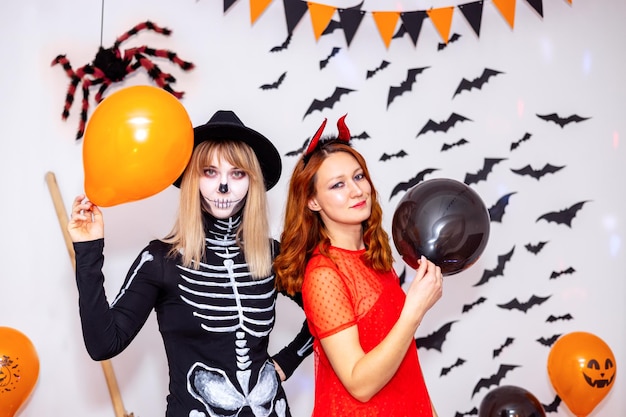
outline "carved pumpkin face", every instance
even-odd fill
[[[11,369],[12,363],[11,359],[7,356],[3,355],[0,359],[0,388],[2,388],[11,385],[12,376],[14,373]]]
[[[606,358],[602,363],[595,359],[590,359],[587,364],[586,369],[583,370],[583,375],[585,380],[591,387],[602,388],[608,387],[613,381],[615,374],[615,369],[614,364],[611,358]]]
[[[595,407],[612,389],[617,367],[615,357],[609,346],[600,338],[590,333],[584,332],[573,332],[560,337],[552,347],[548,359],[548,372],[553,386],[559,396],[575,416],[588,416]]]
[[[38,378],[39,368],[39,360],[33,344],[24,334],[15,329],[8,327],[0,327],[0,417],[13,417],[32,392]]]

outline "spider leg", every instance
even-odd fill
[[[70,78],[74,76],[75,76],[75,72],[73,70],[69,61],[66,57],[66,55],[59,55],[51,62],[51,66],[58,64],[62,65],[62,66],[66,73]]]
[[[94,97],[94,99],[96,103],[100,103],[103,99],[104,92],[105,92],[107,88],[111,85],[111,81],[107,80],[103,80],[102,84],[99,88],[98,91]]]
[[[89,106],[88,95],[89,97],[89,89],[90,81],[86,80],[83,84],[82,88],[83,94],[82,105],[80,115],[79,124],[76,136],[76,141],[82,138],[84,134],[87,118],[87,114]]]
[[[82,85],[83,96],[78,129],[77,131],[76,140],[78,140],[82,138],[84,134],[87,120],[88,116],[89,104],[89,88],[94,85],[101,84],[106,81],[104,77],[91,79],[85,78]],[[102,73],[102,71],[92,67],[88,67],[88,74],[97,74]]]
[[[70,83],[66,94],[65,101],[62,113],[62,119],[65,120],[69,117],[70,113],[70,109],[73,103],[76,89],[81,80],[79,77],[73,77]]]
[[[183,98],[184,92],[176,91],[171,88],[170,84],[175,82],[176,80],[171,74],[163,72],[158,66],[144,56],[139,53],[135,55],[137,62],[133,66],[134,68],[143,67],[147,72],[150,77],[156,82],[158,86],[164,89],[172,94],[178,99]]]
[[[150,21],[146,21],[138,24],[128,31],[122,35],[117,38],[112,48],[117,48],[125,41],[132,36],[143,30],[151,30],[169,37],[171,30],[167,28],[161,27],[157,25]]]
[[[52,61],[51,66],[58,64],[62,65],[65,72],[70,79],[70,83],[68,87],[65,99],[64,106],[62,113],[62,119],[65,120],[69,117],[71,107],[73,103],[76,89],[82,78],[73,70],[69,61],[65,55],[59,55]]]
[[[99,84],[102,84],[99,89],[94,98],[97,104],[102,101],[102,96],[107,87],[111,84],[111,82],[100,68],[92,65],[85,67],[84,73],[92,76],[91,80],[88,83],[88,87]]]
[[[194,68],[194,64],[190,62],[185,61],[179,58],[175,52],[169,50],[159,49],[150,48],[146,46],[142,46],[134,49],[138,51],[134,53],[138,53],[150,56],[153,56],[167,59],[171,62],[176,64],[182,69],[186,71],[190,70]]]

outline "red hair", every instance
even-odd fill
[[[281,243],[281,250],[274,262],[277,289],[293,295],[301,290],[306,265],[314,250],[319,247],[322,254],[328,255],[330,240],[319,214],[307,208],[309,200],[315,196],[315,181],[318,170],[327,157],[334,152],[344,152],[353,156],[362,168],[365,177],[372,187],[371,198],[372,207],[370,216],[363,224],[363,238],[366,248],[363,258],[373,269],[380,271],[388,271],[392,269],[393,261],[388,235],[382,227],[382,210],[365,161],[363,156],[346,143],[331,138],[320,143],[319,147],[306,158],[300,158],[295,167],[290,180]]]

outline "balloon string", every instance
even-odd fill
[[[102,48],[103,40],[103,29],[104,11],[104,0],[102,0],[101,3],[101,22],[100,41],[100,45]]]

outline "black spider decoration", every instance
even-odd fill
[[[100,85],[95,97],[95,102],[100,103],[107,88],[113,83],[122,81],[127,76],[141,68],[145,69],[150,77],[155,81],[157,85],[180,99],[184,93],[179,91],[175,91],[170,85],[177,80],[171,74],[164,72],[146,56],[165,58],[186,71],[194,68],[194,64],[180,59],[177,54],[171,51],[142,46],[126,49],[122,52],[119,48],[122,43],[132,36],[143,30],[151,30],[166,36],[171,35],[171,30],[158,26],[150,21],[146,21],[137,25],[116,39],[112,47],[107,49],[100,47],[93,62],[87,64],[74,71],[65,55],[59,55],[53,60],[51,65],[61,64],[71,81],[68,89],[62,114],[63,121],[68,118],[78,84],[82,83],[83,98],[79,124],[76,140],[80,139],[84,134],[89,106],[89,90],[91,86]]]

